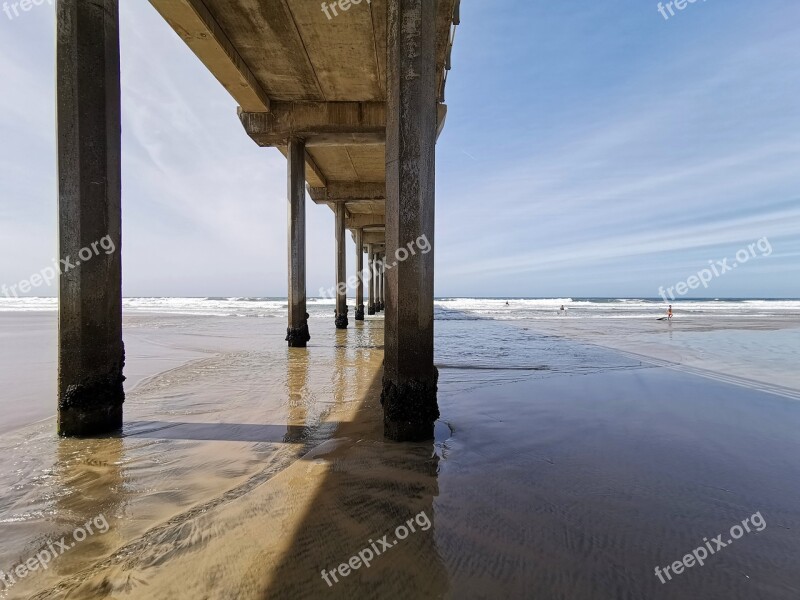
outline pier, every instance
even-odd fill
[[[262,148],[277,148],[287,159],[288,304],[286,345],[313,354],[306,304],[306,197],[334,211],[336,311],[330,326],[346,330],[369,315],[384,314],[385,339],[382,396],[385,436],[398,441],[431,439],[438,414],[437,373],[434,363],[434,239],[436,142],[446,120],[445,90],[459,8],[459,0],[343,0],[321,3],[305,0],[151,0],[152,5],[235,100],[244,133]],[[121,191],[119,0],[59,0],[57,12],[57,101],[60,255],[72,255],[108,236],[118,248],[60,276],[59,326],[58,429],[61,436],[94,436],[119,430],[123,422],[124,345],[122,340]],[[356,306],[348,307],[345,257],[348,238],[356,245]],[[403,251],[422,238],[428,251]]]

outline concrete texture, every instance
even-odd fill
[[[385,255],[382,255],[379,267],[379,293],[381,310],[383,311],[385,308]]]
[[[367,244],[368,270],[369,276],[369,292],[368,315],[374,315],[376,311],[375,306],[376,299],[375,296],[375,273],[374,250],[372,244]]]
[[[302,140],[295,138],[289,141],[287,174],[288,184],[288,322],[286,341],[290,347],[305,347],[310,339],[310,335],[307,321],[308,317],[306,310],[306,256],[305,195],[305,146]]]
[[[356,303],[355,320],[361,321],[365,320],[364,295],[363,256],[364,255],[363,240],[363,229],[359,228],[354,231],[356,254],[356,273],[357,277],[356,284]]]
[[[61,274],[59,282],[58,397],[58,433],[63,436],[93,436],[119,430],[122,424],[124,348],[122,338],[121,236],[121,140],[118,0],[101,0],[91,3],[74,0],[61,0],[57,6],[57,102],[59,255],[76,266]],[[92,250],[98,248],[103,240],[103,251]]]
[[[377,253],[375,262],[376,292],[376,312],[382,312],[384,309],[383,286],[383,270],[382,255]]]
[[[345,235],[346,208],[344,204],[337,204],[335,214],[335,254],[336,276],[336,314],[335,323],[337,329],[346,329],[349,323],[347,315],[348,313],[346,279],[346,258]]]
[[[434,248],[435,148],[437,129],[436,91],[436,4],[425,0],[389,0],[388,23],[388,104],[386,185],[387,195],[386,218],[386,253],[392,257],[396,249],[425,234]],[[437,372],[434,366],[434,249],[428,254],[416,253],[387,271],[385,334],[385,368],[381,401],[384,408],[385,436],[399,441],[431,439],[433,434],[433,423],[440,416],[436,400]]]
[[[286,155],[290,137],[305,139],[307,175],[310,186],[318,191],[328,188],[329,203],[338,197],[346,201],[349,214],[384,215],[385,198],[385,134],[387,121],[387,0],[374,0],[355,5],[346,13],[330,19],[317,3],[298,0],[267,2],[256,0],[150,0],[156,9],[240,105],[239,115],[246,132],[259,145],[276,147]],[[458,20],[457,0],[437,0],[433,15],[436,37],[434,52],[438,132],[443,128],[447,110],[443,103],[452,42],[452,27]],[[331,188],[357,184],[380,185],[380,197],[338,194]],[[318,193],[311,196],[318,203]]]

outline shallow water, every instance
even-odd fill
[[[434,444],[391,444],[382,439],[379,391],[383,325],[380,316],[336,333],[327,304],[313,309],[309,350],[285,349],[283,319],[127,310],[125,321],[130,364],[124,435],[104,440],[58,440],[51,419],[0,434],[0,490],[0,570],[6,571],[102,513],[109,526],[2,593],[11,598],[312,598],[316,597],[481,598],[797,598],[800,584],[792,566],[800,555],[800,489],[797,463],[800,404],[741,379],[736,386],[677,372],[632,351],[622,354],[598,347],[612,339],[634,340],[660,357],[670,346],[641,319],[620,336],[584,319],[584,332],[568,318],[497,320],[440,305],[436,329],[442,417]],[[730,341],[747,349],[773,338],[781,353],[792,353],[795,332],[782,313],[757,322],[772,325],[733,330],[674,322],[671,342],[685,358]],[[759,510],[769,524],[762,533],[740,540],[714,562],[662,587],[652,569],[679,559],[705,537],[720,531]],[[420,512],[430,517],[432,527],[409,536],[377,561],[329,587],[320,576]],[[0,327],[20,350],[3,355],[9,362],[38,351],[24,341],[47,339],[53,312],[0,316]],[[43,358],[37,376],[24,379],[29,397],[51,406],[50,380],[40,373],[55,366]],[[4,369],[13,391],[21,365]],[[5,396],[4,410],[14,407],[14,393]]]

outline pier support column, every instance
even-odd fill
[[[336,246],[335,250],[336,276],[336,311],[335,324],[337,329],[346,329],[349,323],[348,318],[346,270],[345,222],[346,216],[346,207],[344,203],[337,203],[335,214],[335,234]]]
[[[369,292],[368,315],[375,315],[375,271],[373,247],[370,243],[367,246],[367,254],[369,278]]]
[[[355,320],[363,321],[365,317],[364,312],[364,292],[363,269],[363,229],[360,228],[355,230],[356,260],[356,303]]]
[[[439,416],[437,401],[437,371],[434,364],[434,250],[435,150],[437,127],[436,83],[436,37],[437,3],[429,0],[388,0],[387,32],[388,36],[386,174],[386,255],[396,256],[397,249],[425,235],[433,250],[425,254],[419,252],[398,263],[387,272],[385,334],[385,363],[382,397],[385,436],[396,441],[433,439],[434,423]]]
[[[385,253],[381,257],[379,265],[380,267],[379,281],[380,285],[380,289],[379,294],[380,298],[381,310],[385,310]]]
[[[124,398],[124,348],[122,336],[121,237],[121,139],[119,29],[118,0],[99,0],[92,2],[77,0],[60,0],[57,5],[57,101],[59,256],[73,267],[65,265],[59,277],[58,379],[58,433],[62,436],[89,436],[121,430]]]
[[[379,252],[375,257],[376,304],[375,308],[377,313],[384,311],[384,301],[382,293],[383,288],[382,283],[383,272],[381,266],[381,255]]]
[[[288,324],[286,340],[290,347],[305,348],[310,338],[308,323],[308,314],[306,310],[306,245],[305,206],[305,141],[297,138],[292,138],[289,142],[287,155],[288,173]]]

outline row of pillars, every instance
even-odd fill
[[[78,256],[81,250],[108,237],[114,244],[115,252],[100,254],[59,276],[58,432],[64,436],[92,436],[122,429],[124,347],[122,338],[121,141],[119,24],[119,0],[60,0],[57,5],[57,114],[59,201],[59,253],[62,258]],[[436,2],[425,0],[387,0],[386,253],[391,257],[398,248],[424,236],[434,244],[435,148],[437,130],[436,69]],[[432,438],[434,421],[439,417],[436,397],[437,373],[433,360],[433,294],[434,250],[414,254],[387,271],[375,253],[368,254],[375,287],[375,306],[385,311],[384,375],[381,394],[385,436],[397,440],[424,440]],[[288,344],[303,347],[310,338],[306,309],[305,188],[305,142],[301,139],[291,139],[288,148]],[[344,281],[345,206],[336,211],[337,281]],[[337,318],[347,316],[346,296],[337,299]]]
[[[368,307],[368,314],[372,315],[383,311],[385,307],[384,297],[385,293],[385,262],[383,254],[373,252],[371,244],[367,244],[367,254],[369,258],[370,286],[370,299]]]
[[[374,315],[383,311],[385,306],[384,299],[385,287],[384,283],[385,279],[384,255],[373,251],[373,244],[367,244],[369,294],[368,304],[366,310],[366,315]],[[358,229],[354,232],[356,244],[356,301],[355,321],[365,321],[364,290],[364,274],[363,257],[364,253],[363,236],[363,229]],[[346,302],[346,284],[343,273],[337,263],[337,277],[336,328],[345,330],[348,326],[347,314],[348,310]],[[339,244],[341,238],[337,235],[337,257],[344,253]]]
[[[337,329],[346,329],[349,324],[348,317],[346,272],[345,223],[346,205],[340,202],[336,206],[335,218],[336,260],[336,297],[335,324]],[[373,315],[384,310],[384,277],[385,273],[383,255],[373,251],[373,244],[368,244],[366,249],[368,258],[370,287],[367,314]],[[365,320],[364,301],[363,229],[359,228],[354,231],[356,250],[356,300],[355,321],[361,321]],[[289,332],[293,326],[290,321]],[[289,336],[287,332],[287,341]]]
[[[299,138],[293,138],[289,142],[287,177],[288,183],[288,321],[286,340],[290,347],[301,348],[306,347],[311,338],[308,322],[306,285],[305,170],[305,141]],[[335,207],[335,278],[336,284],[335,325],[337,329],[345,329],[349,326],[347,299],[346,266],[346,204],[340,201]],[[367,244],[370,290],[367,314],[373,315],[384,310],[385,274],[383,255],[373,251],[372,244]],[[356,303],[355,320],[364,320],[364,300],[363,229],[357,229],[355,233],[356,253]]]

